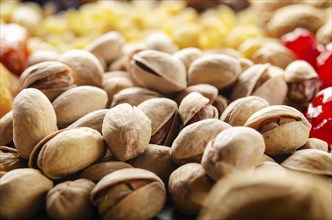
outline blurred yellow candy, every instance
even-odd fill
[[[198,40],[200,33],[199,26],[196,24],[182,24],[177,27],[176,28],[171,34],[172,37],[174,42],[180,47],[178,48],[193,47],[198,47]]]
[[[227,38],[227,46],[237,49],[244,41],[250,38],[264,37],[262,32],[257,26],[251,25],[238,25],[232,29]]]

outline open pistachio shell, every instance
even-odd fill
[[[215,87],[209,84],[199,84],[195,85],[189,86],[188,87],[177,95],[175,99],[178,104],[180,104],[184,97],[188,95],[189,93],[193,92],[197,92],[201,94],[205,97],[209,99],[209,103],[212,104],[216,99],[218,95],[218,89]]]
[[[0,171],[4,171],[7,172],[15,169],[22,168],[27,168],[27,164],[25,160],[22,160],[24,159],[20,157],[16,149],[4,146],[0,146]]]

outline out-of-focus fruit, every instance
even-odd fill
[[[329,86],[332,86],[332,49],[327,47],[326,48],[317,58],[317,70],[320,78],[323,82]],[[331,44],[332,46],[332,43],[330,43]]]

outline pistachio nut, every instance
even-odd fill
[[[242,69],[241,73],[248,69],[250,67],[254,65],[254,62],[252,60],[242,57],[238,57],[240,58],[237,58],[240,63]]]
[[[13,139],[13,112],[12,110],[10,111],[2,117],[0,119],[0,146],[9,144]]]
[[[231,128],[230,125],[217,119],[207,119],[205,120],[199,121],[189,125],[182,129],[174,141],[172,145],[170,154],[173,161],[180,165],[191,162],[195,162],[200,163],[204,151],[207,143],[212,140],[223,130]]]
[[[316,34],[316,38],[318,42],[324,45],[325,45],[332,41],[332,22],[331,20],[332,16],[330,16],[330,19],[326,21],[324,25],[318,29],[317,33]]]
[[[263,170],[267,170],[272,173],[273,172],[279,172],[285,174],[286,174],[286,170],[282,166],[277,163],[273,161],[263,161],[265,162],[260,162],[256,167],[254,171],[255,172],[261,172]]]
[[[69,181],[63,182],[57,185],[53,188],[47,193],[46,203],[46,207],[47,213],[52,219],[66,220],[79,219],[91,219],[94,213],[94,209],[91,204],[89,200],[89,196],[95,185],[92,181],[85,179],[78,179],[74,181]]]
[[[132,58],[130,62],[130,71],[133,77],[137,83],[144,87],[166,94],[170,94],[181,91],[187,87],[186,76],[186,71],[183,63],[178,60],[170,55],[166,53],[158,51],[152,50],[145,50],[135,54]]]
[[[266,147],[265,153],[271,156],[279,155],[286,153],[290,153],[301,147],[308,140],[309,136],[309,132],[311,128],[311,125],[302,113],[296,109],[292,107],[283,105],[277,105],[273,106],[269,106],[259,110],[249,117],[248,121],[243,125],[245,126],[253,128],[260,132],[263,135]]]
[[[170,193],[173,202],[177,209],[182,213],[188,215],[196,215],[200,210],[203,206],[203,203],[214,183],[214,182],[206,173],[201,165],[197,163],[189,163],[181,166],[172,173],[169,180],[168,189]]]
[[[249,96],[241,98],[237,99],[229,104],[225,109],[220,118],[220,120],[224,121],[232,126],[243,126],[250,116],[257,111],[270,105],[269,104],[265,99],[257,96]]]
[[[331,151],[330,150],[327,142],[324,141],[320,139],[316,138],[309,138],[305,143],[300,149],[300,150],[305,149],[316,149],[321,150],[327,152]]]
[[[218,89],[215,87],[209,84],[198,84],[196,85],[188,86],[187,88],[178,94],[176,95],[175,100],[178,104],[180,104],[184,97],[188,95],[189,93],[193,92],[197,92],[201,94],[205,97],[209,99],[209,103],[212,104],[216,99],[218,95]]]
[[[49,61],[57,61],[60,55],[57,51],[53,50],[40,49],[34,51],[29,55],[28,62],[28,66],[31,66],[42,62]]]
[[[128,104],[120,104],[110,109],[106,114],[103,122],[102,131],[103,136],[106,142],[108,147],[112,153],[115,158],[121,161],[125,161],[133,158],[143,153],[146,149],[149,143],[151,136],[151,122],[149,118],[139,109]]]
[[[169,36],[161,32],[157,32],[150,35],[145,39],[144,44],[145,45],[147,49],[160,51],[163,52],[171,54],[175,53],[178,49],[178,47],[172,40]]]
[[[54,61],[47,61],[38,63],[27,68],[23,72],[19,79],[20,87],[21,90],[27,88],[35,88],[41,91],[52,101],[59,95],[73,86],[73,80],[72,71],[70,67],[60,62]]]
[[[68,90],[60,95],[54,100],[52,104],[54,108],[57,118],[57,123],[60,128],[64,128],[85,115],[89,113],[100,109],[104,109],[106,107],[107,99],[107,93],[103,90],[99,88],[92,86],[79,86]]]
[[[91,202],[97,207],[100,215],[104,219],[150,219],[158,213],[165,203],[166,197],[166,191],[163,183],[159,177],[153,173],[149,171],[137,168],[128,168],[124,169],[118,170],[107,175],[99,181],[91,193],[90,198]]]
[[[189,67],[193,61],[202,56],[203,56],[203,52],[198,48],[190,47],[186,47],[188,48],[184,48],[174,53],[173,56],[174,57],[182,62],[185,66],[188,71]]]
[[[51,103],[45,95],[40,91],[36,89],[32,88],[28,88],[21,91],[16,97],[13,104],[13,141],[18,152],[20,156],[26,159],[29,157],[33,149],[38,142],[43,138],[49,134],[57,130],[57,120],[56,115]]]
[[[264,153],[260,160],[260,163],[258,164],[265,162],[265,161],[276,162],[274,159],[269,156],[265,154]]]
[[[223,97],[225,96],[219,95],[218,95],[215,100],[212,104],[213,106],[217,108],[218,112],[218,116],[219,115],[221,116],[228,104],[228,102],[227,98]]]
[[[216,136],[215,140],[211,140],[207,145],[202,157],[202,161],[201,162],[203,167],[209,176],[216,181],[224,177],[229,175],[233,175],[234,173],[252,171],[260,161],[260,160],[264,153],[265,149],[264,139],[260,133],[253,129],[240,126],[242,127],[235,127],[227,129],[221,132]]]
[[[15,169],[22,168],[27,168],[27,164],[19,155],[16,149],[4,146],[0,146],[0,171],[4,171],[7,172]]]
[[[18,169],[7,172],[4,176],[1,177],[0,186],[0,219],[29,219],[36,215],[43,207],[45,200],[47,192],[53,187],[52,181],[47,178],[43,175],[37,170],[29,168],[22,169]]]

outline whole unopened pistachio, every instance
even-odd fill
[[[80,219],[84,219],[88,220],[93,216],[94,210],[92,205],[89,200],[90,194],[95,185],[92,181],[85,179],[78,179],[74,181],[69,181],[63,182],[57,185],[48,192],[46,202],[46,207],[48,215],[53,219],[65,220]]]
[[[305,143],[300,149],[300,150],[303,149],[316,149],[321,150],[327,152],[329,152],[329,148],[328,143],[320,139],[316,138],[309,138]]]
[[[28,159],[33,149],[38,142],[43,138],[49,134],[57,130],[57,121],[56,114],[54,110],[52,105],[46,96],[40,91],[36,89],[32,88],[28,88],[21,91],[16,97],[13,104],[13,141],[17,150],[21,157]]]
[[[206,173],[201,165],[197,163],[190,163],[183,165],[174,171],[171,175],[169,181],[168,189],[171,195],[172,200],[178,210],[182,213],[189,215],[193,215],[198,214],[203,205],[203,203],[214,183],[214,182]]]
[[[149,143],[151,136],[151,122],[149,118],[139,109],[128,104],[120,104],[110,109],[106,114],[103,122],[102,131],[103,136],[106,142],[108,147],[111,151],[114,157],[119,160],[124,161],[131,159],[143,153],[146,149]]]
[[[147,49],[155,50],[168,53],[171,54],[175,53],[178,49],[178,46],[174,43],[170,37],[165,34],[161,32],[157,32],[150,35],[146,38],[144,43]]]
[[[163,183],[159,177],[153,173],[149,171],[137,168],[125,168],[127,169],[122,169],[109,174],[99,181],[91,193],[90,198],[91,202],[97,207],[100,215],[103,219],[150,219],[156,215],[161,209],[165,203],[166,197],[166,191]]]
[[[0,119],[0,146],[2,145],[6,145],[13,141],[13,111],[10,111],[1,118]]]
[[[103,90],[97,87],[91,86],[79,86],[68,90],[60,95],[54,100],[52,104],[54,108],[57,118],[57,123],[60,128],[64,128],[85,115],[96,110],[103,109],[106,107],[107,99],[107,93]]]
[[[34,65],[38,63],[44,62],[47,61],[57,61],[57,60],[60,55],[56,50],[52,50],[40,49],[32,52],[29,56],[28,60],[28,64],[29,66]]]
[[[0,146],[0,171],[5,171],[7,172],[15,169],[22,168],[27,168],[27,164],[19,155],[16,149],[4,146]]]
[[[220,118],[220,120],[221,120],[233,126],[241,126],[245,124],[245,123],[252,114],[259,110],[268,106],[269,106],[269,103],[264,99],[260,97],[256,96],[247,96],[249,97],[245,97],[237,99],[229,104],[225,109]]]
[[[255,130],[251,128],[241,127],[234,127],[225,130],[221,132],[216,136],[215,140],[211,140],[207,145],[204,151],[201,162],[203,167],[209,176],[216,181],[223,177],[239,172],[244,172],[253,170],[259,162],[264,153],[265,149],[264,139],[260,133]]]
[[[207,119],[205,120],[199,121],[189,125],[182,129],[174,141],[171,148],[171,156],[172,160],[178,164],[183,164],[191,162],[196,162],[201,163],[201,158],[205,149],[206,145],[209,141],[214,139],[220,132],[231,127],[230,125],[217,119]]]
[[[205,97],[209,99],[209,103],[211,104],[214,102],[218,95],[218,89],[215,87],[209,84],[198,84],[196,85],[188,86],[187,88],[178,94],[177,94],[175,99],[178,104],[180,104],[184,97],[188,95],[189,93],[193,92],[197,92],[201,94]]]
[[[0,186],[0,219],[30,219],[39,212],[42,208],[44,204],[47,192],[53,187],[52,181],[47,178],[43,175],[37,170],[29,168],[22,169],[18,169],[7,172],[4,176],[1,177]]]
[[[186,88],[187,84],[186,79],[186,71],[183,63],[170,55],[166,53],[158,51],[152,50],[145,50],[135,54],[132,58],[130,63],[131,63],[130,71],[133,77],[137,83],[144,87],[166,94],[170,94],[181,91]]]
[[[266,147],[266,151],[265,152],[269,155],[273,156],[286,153],[290,153],[301,147],[308,140],[309,136],[309,132],[311,128],[311,125],[301,112],[294,108],[289,106],[281,105],[275,105],[266,107],[256,112],[252,115],[250,117],[244,125],[245,126],[253,128],[260,132],[263,135]]]
[[[198,48],[191,47],[187,47],[180,50],[173,54],[173,58],[174,57],[180,60],[185,66],[187,71],[192,62],[203,55],[203,52]]]

